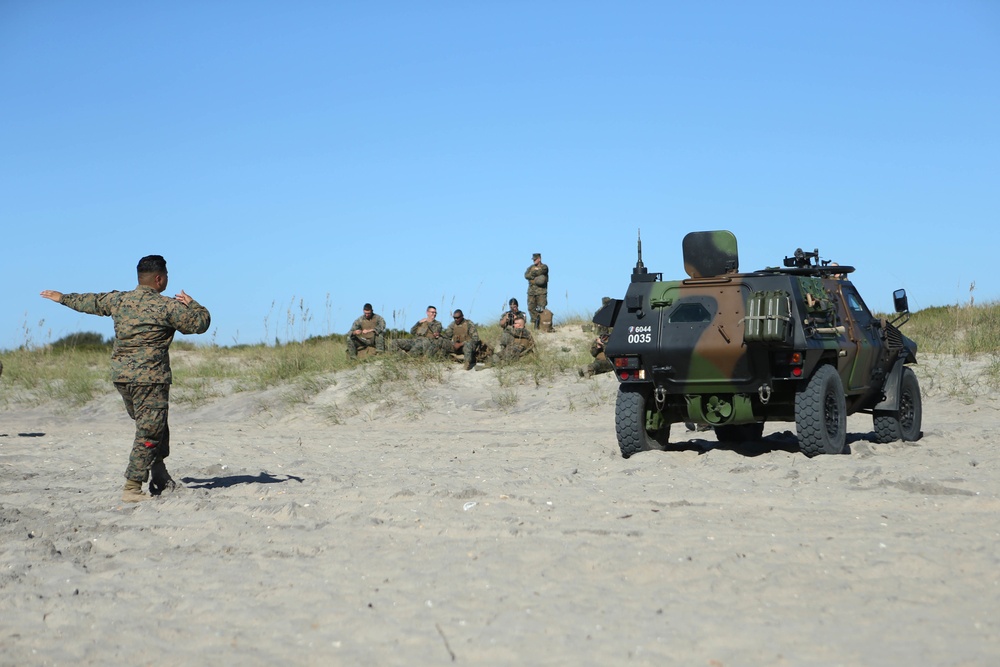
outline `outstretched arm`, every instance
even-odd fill
[[[61,303],[62,301],[63,294],[60,292],[52,290],[43,290],[40,294],[42,297],[53,301],[57,303]]]

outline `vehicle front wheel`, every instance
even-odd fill
[[[669,424],[664,424],[654,431],[647,431],[647,415],[651,401],[649,388],[644,387],[620,385],[616,401],[615,414],[616,435],[623,458],[628,458],[632,455],[642,451],[665,449],[669,439]]]
[[[834,367],[826,364],[818,368],[805,387],[795,394],[795,419],[800,451],[809,458],[820,454],[839,454],[844,451],[846,444],[846,403],[842,382]]]
[[[917,441],[922,435],[921,429],[922,423],[922,403],[919,385],[916,375],[911,368],[904,366],[900,383],[899,409],[894,412],[888,412],[876,413],[873,418],[876,441],[882,443],[892,442],[897,440],[910,441]]]

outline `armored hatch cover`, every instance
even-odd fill
[[[715,231],[691,232],[684,237],[682,245],[685,270],[691,278],[711,277],[738,271],[739,266],[737,240],[734,234],[726,229]]]

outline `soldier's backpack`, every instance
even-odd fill
[[[554,331],[553,326],[553,314],[546,308],[541,312],[539,320],[539,330],[545,332],[550,333]]]
[[[493,348],[483,341],[480,341],[475,352],[475,361],[484,363],[490,360],[494,352]]]

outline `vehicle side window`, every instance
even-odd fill
[[[852,314],[852,317],[857,321],[865,323],[872,319],[872,315],[857,293],[849,289],[845,289],[843,293],[848,307]]]
[[[670,314],[668,322],[672,323],[703,323],[712,321],[712,314],[700,303],[686,303],[678,305]]]

